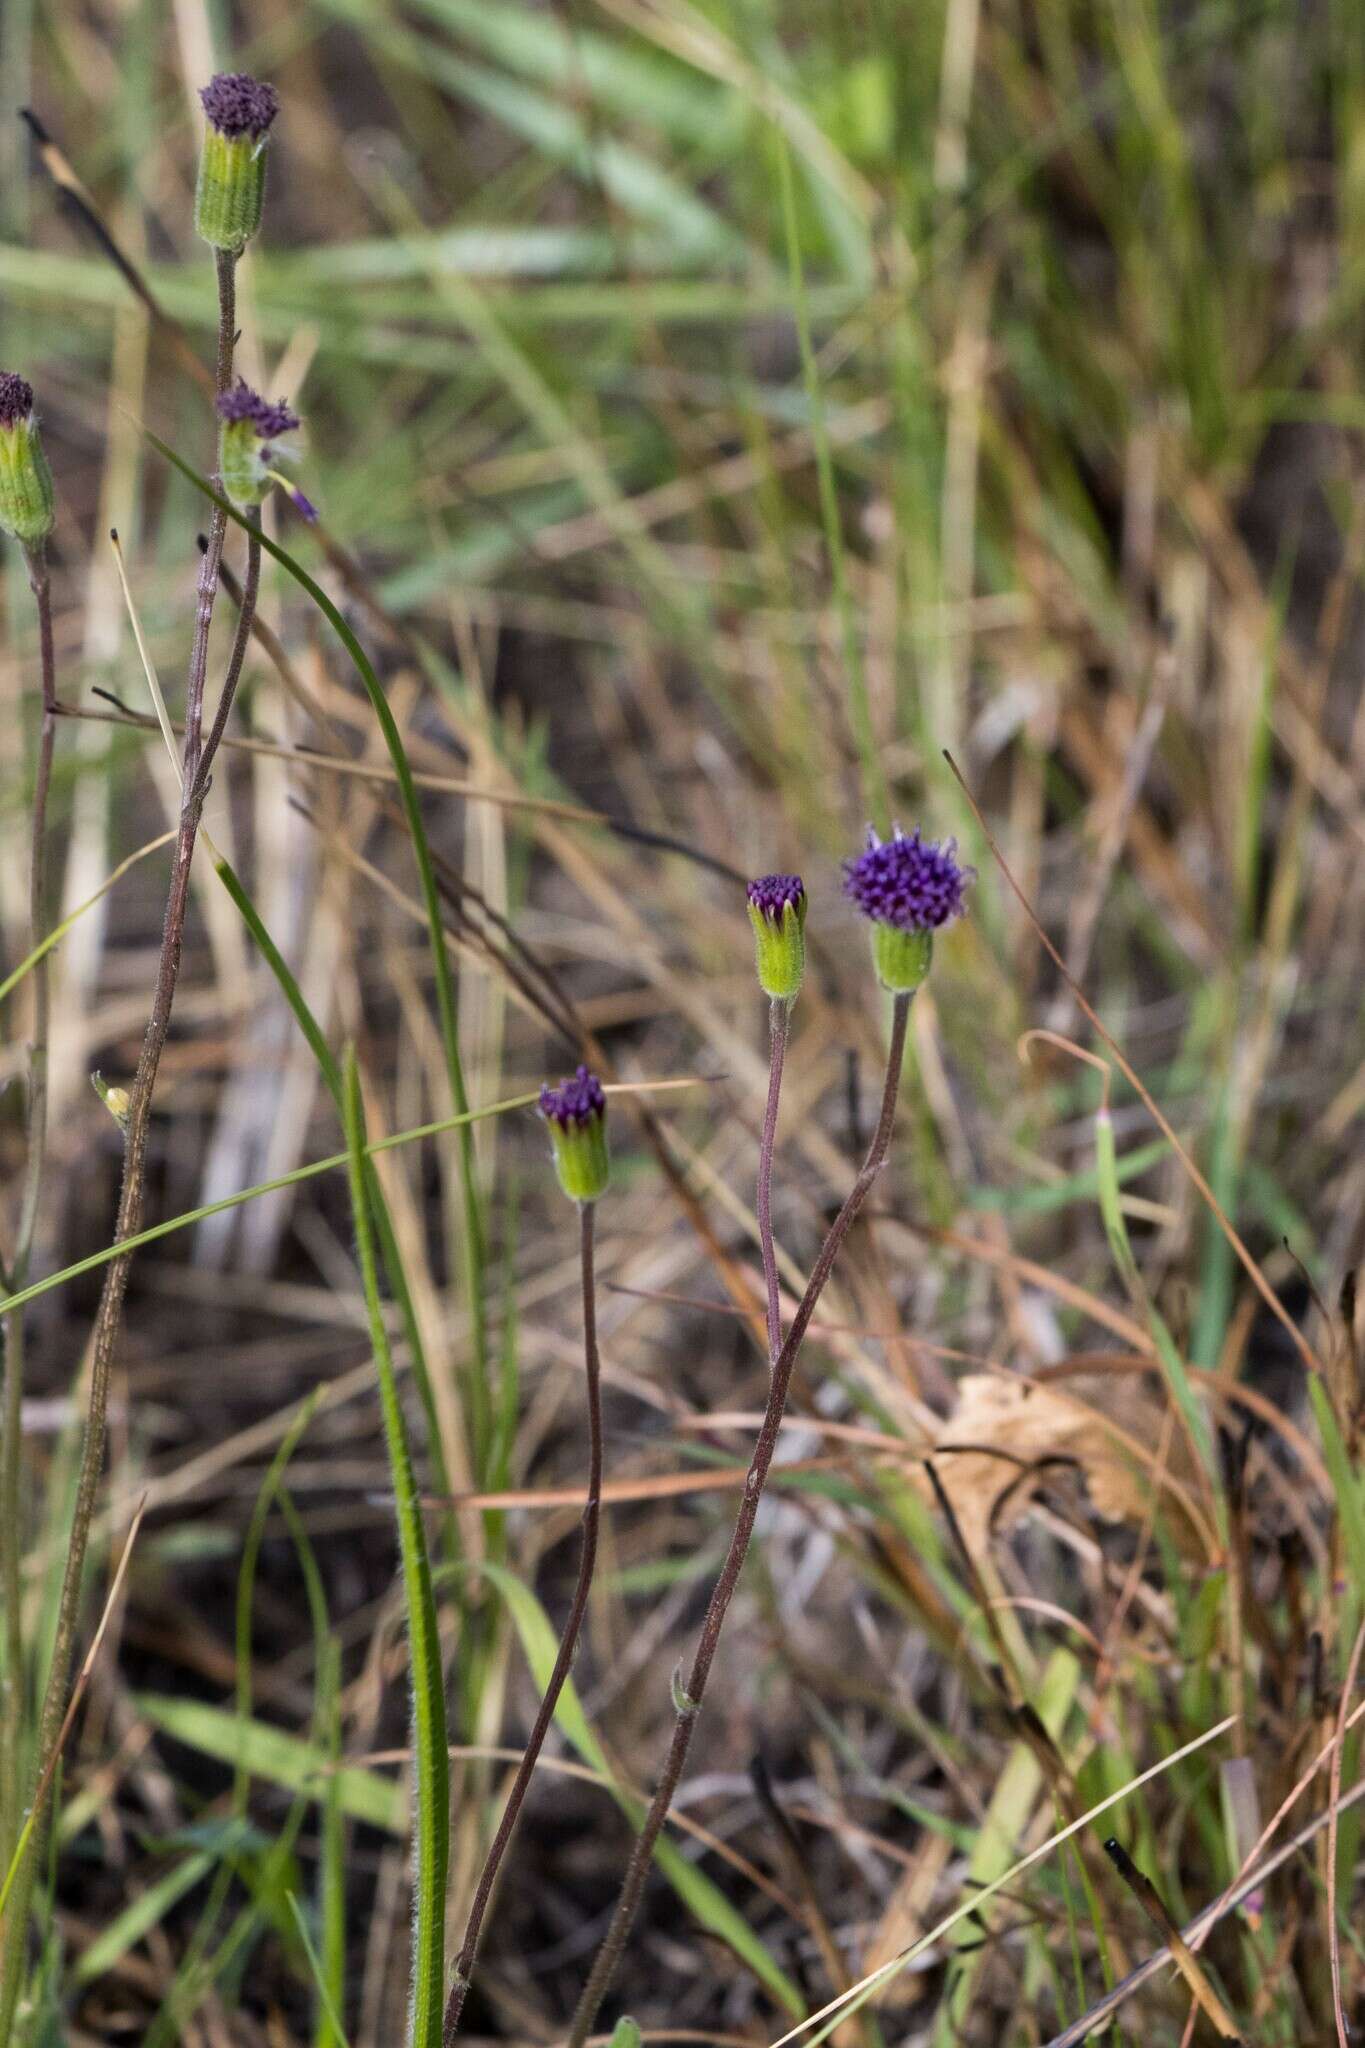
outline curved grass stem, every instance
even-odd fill
[[[737,1586],[775,1450],[796,1357],[843,1242],[887,1159],[892,1132],[908,1022],[910,995],[896,995],[887,1069],[878,1123],[861,1169],[822,1245],[790,1329],[773,1365],[768,1401],[756,1442],[737,1519],[722,1570],[714,1587],[686,1683],[675,1687],[676,1715],[671,1742],[651,1805],[633,1851],[613,1917],[574,2015],[566,2048],[583,2048],[621,1957],[639,1903],[652,1855],[683,1772],[728,1610]]]

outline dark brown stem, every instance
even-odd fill
[[[6,1319],[3,1335],[4,1377],[0,1422],[0,1598],[4,1608],[5,1658],[0,1714],[0,1867],[7,1867],[19,1830],[19,1768],[23,1697],[20,1562],[19,1446],[21,1437],[24,1336],[22,1314]],[[45,541],[25,551],[39,628],[42,711],[32,804],[30,854],[30,947],[36,949],[47,935],[47,814],[55,741],[57,690],[48,565]],[[33,967],[34,1016],[29,1058],[24,1179],[15,1245],[0,1293],[19,1291],[26,1283],[37,1221],[46,1153],[50,998],[49,961],[45,954]]]
[[[202,725],[209,636],[227,516],[216,507],[200,577],[186,697],[181,810],[151,1013],[129,1098],[122,1183],[113,1238],[117,1244],[138,1233],[143,1215],[146,1157],[154,1086],[169,1031],[183,948],[192,863],[212,751],[204,746]],[[84,1560],[103,1464],[108,1387],[132,1256],[129,1252],[108,1265],[92,1337],[88,1403],[72,1523],[54,1631],[52,1657],[39,1720],[39,1786],[62,1725],[77,1626]],[[0,1988],[0,2048],[9,2038],[23,1964],[28,1899],[43,1840],[46,1801],[39,1798],[24,1861],[7,1909]],[[235,330],[235,258],[219,251],[217,261],[220,313],[215,387],[222,392],[230,382]]]
[[[580,1204],[582,1294],[588,1423],[589,1471],[578,1578],[556,1660],[501,1818],[478,1881],[455,1966],[443,2022],[443,2048],[450,2048],[456,2037],[483,1926],[501,1864],[511,1839],[537,1762],[573,1660],[586,1610],[597,1552],[603,1460],[599,1354],[596,1329],[594,1262],[594,1204]]]
[[[766,1290],[767,1335],[770,1365],[775,1364],[782,1347],[780,1285],[771,1222],[771,1181],[779,1103],[788,1036],[791,1005],[786,999],[774,998],[770,1008],[770,1075],[760,1151],[757,1185],[756,1209]]]
[[[583,2048],[618,1964],[636,1912],[655,1846],[680,1781],[728,1609],[737,1586],[778,1437],[795,1360],[842,1243],[884,1165],[890,1145],[909,1014],[910,995],[896,995],[886,1078],[877,1129],[856,1180],[827,1234],[787,1336],[772,1370],[768,1400],[727,1555],[709,1604],[686,1684],[675,1686],[676,1718],[671,1742],[657,1788],[630,1861],[613,1917],[575,2013],[566,2048]]]

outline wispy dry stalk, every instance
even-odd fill
[[[203,721],[209,638],[227,522],[226,512],[216,506],[200,574],[186,697],[181,808],[151,1012],[128,1102],[123,1176],[113,1241],[120,1243],[138,1233],[144,1211],[146,1159],[153,1093],[169,1029],[182,956],[192,861],[213,758],[225,724],[251,629],[248,608],[243,607],[218,709],[206,742]],[[109,1264],[92,1336],[89,1393],[72,1524],[54,1632],[52,1658],[39,1721],[39,1785],[62,1726],[77,1628],[84,1561],[103,1464],[108,1388],[131,1262],[131,1252]],[[27,1905],[43,1837],[44,1813],[36,1813],[22,1874],[13,1887],[5,1932],[0,1997],[0,2048],[9,2038],[22,1970]],[[219,303],[216,390],[224,393],[230,384],[235,334],[235,254],[216,251]],[[260,552],[255,547],[247,578],[253,593]]]

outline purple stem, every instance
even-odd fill
[[[890,1143],[907,1030],[910,994],[896,995],[886,1078],[877,1128],[854,1185],[826,1235],[792,1325],[773,1366],[768,1402],[756,1443],[729,1549],[710,1601],[685,1688],[675,1688],[677,1711],[672,1739],[653,1800],[632,1853],[615,1911],[576,2011],[565,2048],[584,2048],[618,1963],[636,1913],[655,1846],[680,1781],[726,1615],[738,1583],[777,1440],[796,1357],[841,1245],[885,1162]]]
[[[771,1178],[781,1085],[788,1039],[791,1004],[787,999],[773,998],[770,1008],[770,1074],[759,1160],[756,1207],[767,1299],[767,1335],[770,1367],[775,1365],[782,1348],[780,1287],[771,1222]]]

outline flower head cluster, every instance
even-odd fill
[[[200,92],[200,99],[209,123],[221,135],[230,139],[249,137],[256,141],[267,134],[279,111],[279,99],[275,88],[245,73],[219,73]]]
[[[28,381],[16,372],[0,371],[0,530],[9,533],[27,548],[39,547],[51,530],[55,518],[52,482],[33,412],[33,391]]]
[[[267,401],[240,378],[232,388],[218,396],[216,407],[220,422],[218,469],[227,495],[238,507],[249,508],[261,505],[270,485],[275,439],[299,427],[300,419],[285,403]]]
[[[805,888],[801,877],[794,874],[773,874],[754,879],[747,884],[746,892],[748,903],[769,921],[780,922],[785,910],[789,906],[799,911],[805,900]]]
[[[301,421],[283,400],[272,404],[253,390],[240,376],[236,384],[216,398],[216,410],[220,420],[229,423],[250,423],[258,439],[269,442],[300,427]]]
[[[0,372],[0,428],[11,429],[31,416],[33,404],[33,393],[31,385],[20,375],[14,372]]]
[[[235,258],[259,228],[263,205],[268,134],[280,107],[276,89],[241,72],[217,74],[199,94],[208,122],[203,141],[195,197],[195,227],[200,236],[216,249]]]
[[[957,863],[955,841],[925,842],[918,828],[907,836],[896,827],[890,840],[883,842],[870,827],[865,852],[845,864],[845,893],[866,916],[902,931],[933,931],[956,919],[964,912],[966,887],[973,878],[973,871]]]
[[[957,861],[955,841],[925,842],[918,828],[908,836],[897,827],[884,843],[870,827],[865,852],[845,864],[845,893],[873,923],[873,953],[878,975],[885,987],[898,994],[910,993],[923,982],[931,961],[934,933],[963,914],[967,887],[974,872]]]
[[[609,1168],[606,1126],[606,1097],[600,1082],[586,1065],[579,1064],[575,1074],[558,1087],[542,1086],[538,1110],[549,1127],[556,1170],[564,1193],[577,1203],[594,1201],[606,1190]]]
[[[805,961],[804,928],[808,903],[803,882],[799,875],[779,873],[750,880],[746,889],[748,913],[755,939],[757,975],[764,992],[774,1001],[791,1002],[800,990]]]
[[[566,1079],[557,1089],[547,1084],[542,1086],[538,1105],[540,1114],[563,1130],[581,1126],[605,1113],[606,1099],[601,1083],[585,1064],[580,1064],[574,1076]]]

